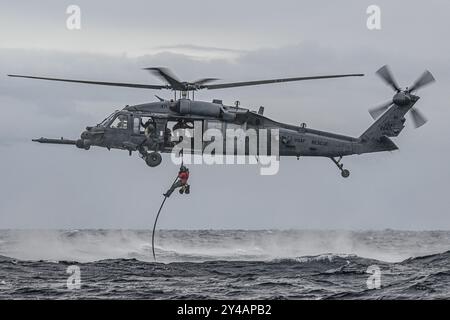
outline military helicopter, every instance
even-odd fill
[[[342,157],[357,154],[397,150],[398,148],[389,137],[397,137],[404,127],[406,113],[410,111],[415,126],[420,128],[427,120],[414,106],[420,97],[412,93],[436,80],[429,71],[425,71],[409,88],[401,89],[395,80],[388,66],[385,65],[376,72],[395,92],[393,98],[368,112],[376,120],[359,138],[308,128],[303,124],[299,126],[278,122],[264,116],[264,108],[260,107],[258,111],[253,111],[240,107],[238,102],[233,106],[224,105],[221,100],[216,99],[211,102],[199,101],[194,100],[194,92],[205,89],[210,90],[298,81],[362,76],[364,74],[343,74],[274,79],[226,83],[210,84],[218,79],[206,78],[191,82],[181,81],[167,68],[145,68],[167,83],[159,85],[90,81],[30,76],[26,75],[7,75],[13,77],[98,85],[159,90],[165,89],[174,91],[174,99],[166,100],[157,96],[157,102],[126,106],[121,110],[116,111],[95,126],[88,126],[77,140],[40,138],[32,140],[41,143],[74,145],[79,148],[89,150],[91,146],[125,150],[131,155],[133,151],[137,151],[149,167],[157,167],[162,161],[161,153],[172,152],[174,145],[171,135],[176,129],[192,130],[194,123],[200,124],[203,129],[215,128],[225,132],[227,128],[260,129],[279,129],[279,155],[301,157],[305,156],[326,157],[330,158],[340,171],[343,178],[349,177],[350,173],[342,164]],[[249,150],[245,149],[245,154],[250,155]],[[205,143],[200,147],[204,149]]]

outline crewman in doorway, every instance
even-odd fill
[[[144,129],[144,133],[147,138],[150,138],[151,136],[155,131],[155,126],[152,120],[153,119],[149,119],[144,123],[142,122],[142,118],[141,120],[141,124]]]

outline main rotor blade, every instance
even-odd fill
[[[388,65],[385,65],[375,72],[390,86],[396,91],[398,92],[401,90],[391,72]]]
[[[287,78],[275,79],[261,80],[241,82],[226,83],[210,85],[205,85],[200,88],[205,88],[210,90],[215,89],[219,89],[235,87],[248,86],[267,84],[274,83],[288,82],[297,81],[312,80],[319,79],[338,78],[349,77],[360,76],[364,76],[364,74],[344,74],[340,75],[331,75],[317,76],[303,77]]]
[[[411,117],[416,128],[420,127],[426,123],[427,121],[426,117],[417,109],[415,108],[413,108],[409,111],[411,111]]]
[[[179,79],[167,68],[159,67],[152,67],[148,68],[144,68],[144,70],[148,70],[161,79],[169,84],[175,90],[183,90],[185,89],[185,85],[183,85]]]
[[[390,100],[378,106],[368,110],[370,114],[374,120],[376,119],[382,114],[393,104],[392,100]]]
[[[431,83],[435,82],[435,79],[431,73],[427,69],[414,83],[409,89],[408,91],[411,92],[419,89]]]
[[[200,85],[207,84],[205,83],[216,81],[220,79],[217,78],[204,78],[197,80],[193,82],[193,84]]]
[[[166,85],[150,85],[142,84],[124,83],[108,82],[92,81],[80,80],[66,79],[54,78],[40,77],[21,75],[9,74],[8,77],[14,77],[34,79],[65,82],[76,83],[90,84],[99,85],[109,86],[128,87],[132,88],[151,89],[171,89],[171,87]]]

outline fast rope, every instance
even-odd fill
[[[154,223],[152,234],[152,248],[153,256],[156,263],[156,258],[154,246],[154,241],[155,231],[158,219],[161,211],[164,205],[167,198],[167,195],[164,195],[164,198],[159,209],[155,220]],[[178,174],[175,179],[172,184],[172,185],[177,181],[178,177]]]

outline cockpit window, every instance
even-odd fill
[[[108,125],[108,124],[117,113],[118,112],[115,112],[113,113],[103,120],[99,125],[104,127]]]
[[[128,117],[125,115],[118,115],[111,124],[110,127],[110,128],[121,129],[127,129],[128,127]]]

